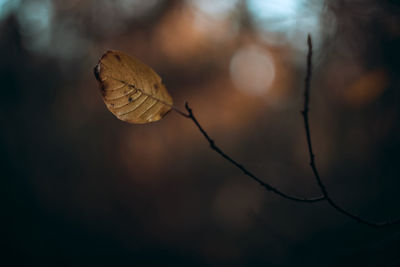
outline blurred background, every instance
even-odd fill
[[[349,210],[371,220],[384,220],[400,216],[399,173],[400,130],[399,126],[400,42],[400,0],[104,0],[0,0],[0,105],[1,227],[2,261],[4,266],[400,266],[400,227],[396,226],[378,230],[359,224],[338,213],[325,203],[305,204],[289,201],[266,191],[212,151],[192,122],[173,112],[159,122],[145,125],[130,125],[116,119],[104,106],[92,70],[106,49],[121,50],[142,60],[158,72],[179,108],[187,99],[200,122],[221,148],[267,182],[287,193],[308,197],[320,194],[309,165],[304,128],[301,116],[307,33],[311,33],[315,47],[310,120],[317,165],[332,197]]]

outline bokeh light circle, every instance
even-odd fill
[[[262,95],[268,92],[275,77],[275,68],[273,59],[269,52],[261,47],[254,45],[248,45],[236,51],[232,57],[230,63],[230,73],[231,79],[237,89],[246,94],[251,95]]]

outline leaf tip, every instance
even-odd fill
[[[95,77],[97,81],[101,82],[100,75],[100,63],[98,63],[94,68],[93,70],[94,74]]]

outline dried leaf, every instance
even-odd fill
[[[94,69],[95,78],[99,81],[100,89],[103,99],[108,109],[119,119],[131,123],[136,123],[140,124],[158,121],[170,111],[173,103],[172,98],[161,81],[160,77],[155,71],[145,64],[136,59],[129,56],[122,52],[110,50],[103,54],[99,62]]]

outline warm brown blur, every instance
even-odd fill
[[[304,204],[291,202],[266,191],[211,150],[193,123],[173,112],[159,122],[143,125],[132,125],[116,119],[104,105],[92,70],[107,49],[120,50],[145,62],[159,74],[178,107],[188,100],[199,121],[223,150],[269,183],[287,193],[308,197],[321,194],[310,169],[301,115],[306,54],[306,35],[311,32],[315,46],[310,112],[311,130],[317,165],[332,197],[353,212],[370,220],[386,220],[400,215],[399,203],[400,99],[400,2],[396,0],[328,0],[199,0],[0,0],[0,82],[2,90],[0,110],[1,127],[0,136],[1,159],[2,231],[3,259],[19,266],[345,266],[400,266],[400,245],[399,226],[381,230],[371,229],[348,219],[325,204]]]

